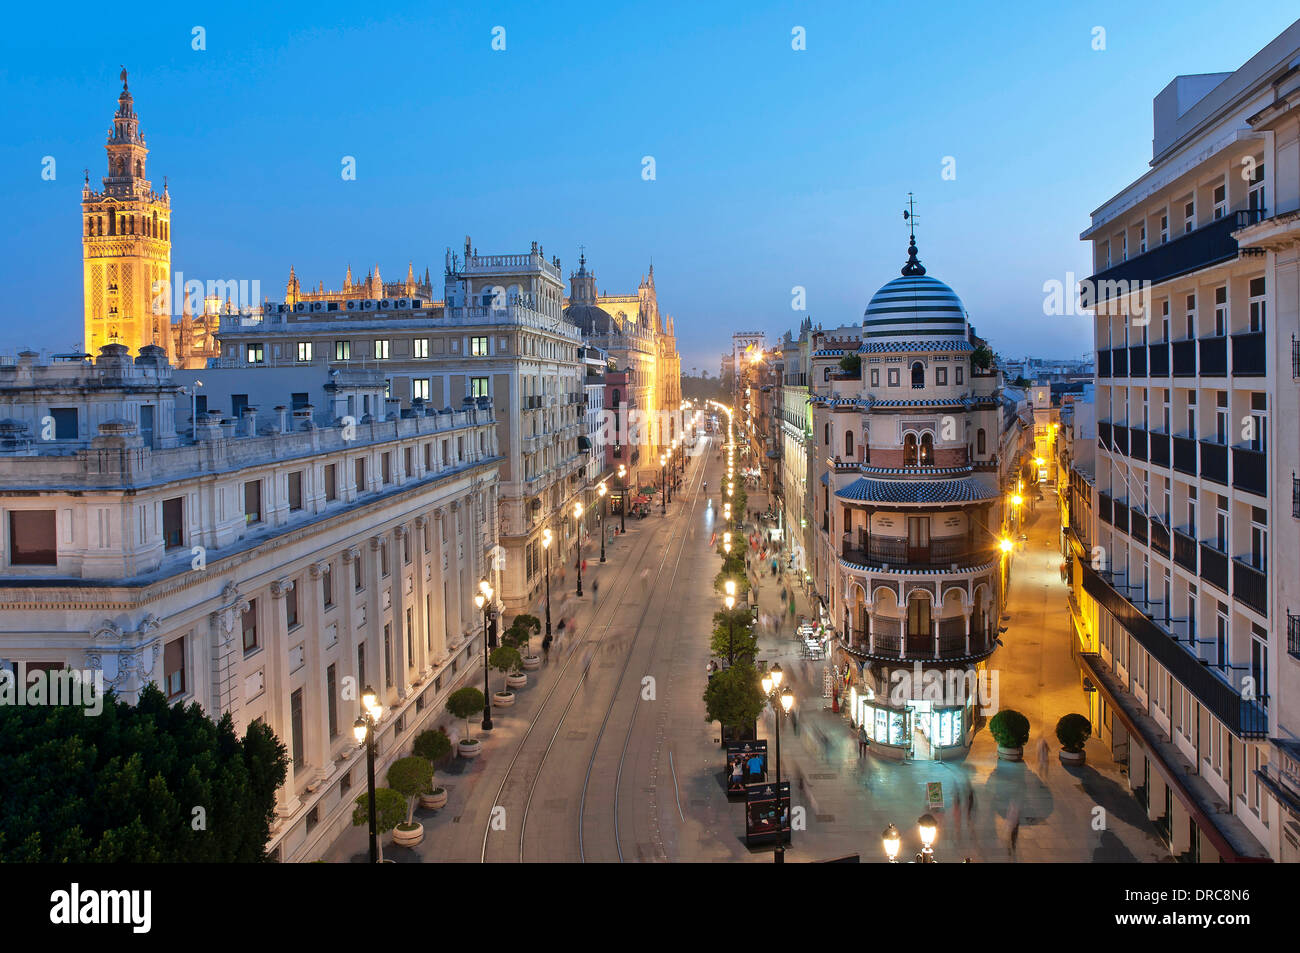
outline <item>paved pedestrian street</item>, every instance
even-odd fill
[[[552,584],[553,617],[575,620],[510,709],[495,710],[490,734],[472,721],[470,734],[484,739],[484,754],[471,761],[455,760],[437,776],[451,796],[444,810],[416,812],[427,833],[416,848],[385,846],[385,856],[399,862],[590,861],[771,862],[771,850],[745,847],[743,805],[726,797],[718,726],[703,719],[710,619],[721,600],[711,585],[720,561],[710,544],[718,501],[701,488],[722,483],[715,441],[688,465],[681,494],[661,513],[629,521],[626,534],[613,538],[604,567],[597,562],[599,540],[586,542],[586,595],[574,595],[572,570]],[[780,592],[794,589],[797,614],[814,615],[806,594],[786,576],[758,578],[759,612],[782,622],[760,636],[760,660],[783,666],[796,699],[795,717],[782,730],[782,773],[792,781],[796,829],[786,856],[788,862],[828,860],[855,854],[868,863],[883,860],[881,833],[892,823],[903,833],[903,860],[919,849],[915,819],[927,810],[926,784],[940,782],[944,800],[935,855],[944,862],[1158,862],[1170,857],[1104,746],[1090,741],[1086,767],[1065,769],[1056,759],[1055,738],[1045,776],[1032,754],[1037,740],[1065,712],[1087,710],[1069,648],[1069,615],[1059,610],[1065,596],[1058,569],[1056,499],[1049,491],[1026,520],[1027,543],[1014,557],[1004,643],[989,662],[998,672],[1001,704],[1021,709],[1032,724],[1024,763],[1000,762],[988,730],[981,730],[965,760],[896,762],[859,753],[851,725],[822,695],[824,661],[802,659]],[[365,830],[354,827],[332,846],[327,861],[365,861]],[[770,709],[758,727],[775,762],[775,741]],[[1021,821],[1014,858],[1009,850],[1009,817],[1016,810]],[[482,670],[464,672],[463,683],[482,687]],[[955,809],[967,790],[973,790],[973,811]],[[763,510],[762,493],[752,492],[749,508]]]

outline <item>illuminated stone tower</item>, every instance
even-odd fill
[[[161,194],[154,192],[145,176],[147,149],[127,86],[127,71],[121,70],[123,87],[106,146],[108,169],[100,192],[91,191],[88,171],[83,192],[84,348],[93,355],[106,343],[116,342],[126,345],[134,355],[145,345],[156,344],[172,355],[170,272],[170,198],[165,186]]]

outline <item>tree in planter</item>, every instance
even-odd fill
[[[448,699],[446,709],[453,717],[464,719],[466,723],[466,741],[471,740],[470,735],[469,719],[483,711],[485,706],[485,701],[483,693],[473,686],[466,686],[451,694]]]
[[[420,795],[429,793],[432,786],[433,769],[429,761],[422,757],[412,755],[393,762],[386,775],[388,786],[406,799],[407,808],[405,822],[398,826],[405,830],[410,830],[414,828],[413,816],[416,800]]]
[[[537,617],[527,613],[523,613],[515,617],[503,638],[503,642],[520,650],[522,654],[531,654],[531,638],[541,632],[541,622]]]
[[[752,614],[748,608],[734,608],[730,610],[722,609],[714,613],[714,628],[710,645],[711,654],[726,659],[729,666],[742,662],[752,664],[752,660],[757,651],[757,639],[753,631]]]
[[[992,717],[989,723],[989,729],[999,747],[1006,748],[1022,748],[1028,742],[1030,731],[1030,726],[1026,717],[1018,711],[1011,709],[1002,709]]]
[[[421,758],[430,763],[431,771],[431,779],[436,770],[436,766],[449,756],[451,752],[451,743],[444,729],[440,728],[436,730],[427,730],[419,734],[414,740],[413,751],[414,756]],[[439,786],[433,786],[429,793],[438,795],[443,789]]]
[[[499,671],[505,676],[517,671],[522,663],[522,658],[517,649],[509,645],[501,645],[490,653],[488,661],[490,667]],[[508,685],[503,685],[503,690],[508,691]]]
[[[432,765],[436,765],[447,757],[451,752],[450,740],[444,730],[440,728],[436,730],[427,730],[422,732],[415,738],[413,746],[413,754],[426,760]]]
[[[383,863],[382,852],[382,837],[403,822],[407,807],[405,798],[396,790],[381,787],[376,789],[376,830],[379,862]],[[369,792],[361,794],[356,800],[352,820],[353,826],[369,826]]]
[[[757,673],[748,661],[742,661],[713,675],[709,680],[703,696],[706,707],[706,721],[717,721],[725,728],[752,728],[760,714],[765,703]]]
[[[1085,716],[1075,713],[1064,715],[1056,724],[1056,735],[1063,749],[1070,753],[1078,753],[1084,751],[1086,742],[1091,737],[1091,723]]]

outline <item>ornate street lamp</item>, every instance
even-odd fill
[[[932,848],[938,833],[936,820],[928,811],[917,820],[923,848],[916,858],[917,863],[936,863]]]
[[[362,711],[354,724],[354,736],[359,745],[365,745],[367,754],[368,813],[369,835],[369,862],[373,864],[378,863],[378,843],[375,768],[376,745],[374,733],[375,726],[382,716],[383,710],[374,691],[370,686],[365,686],[362,695]]]
[[[784,674],[777,663],[761,680],[763,691],[772,707],[775,715],[776,767],[776,787],[778,804],[781,804],[781,759],[780,728],[783,717],[791,711],[795,699],[788,686],[781,688]],[[784,863],[785,833],[778,812],[778,842],[773,862],[780,864]]]
[[[897,858],[901,848],[901,836],[899,831],[894,825],[890,824],[883,833],[882,838],[883,847],[889,863],[898,863]]]
[[[481,727],[485,731],[490,731],[493,727],[491,717],[491,696],[489,688],[488,656],[489,652],[488,641],[488,618],[493,590],[485,580],[480,582],[480,591],[474,598],[475,605],[483,611],[484,629],[484,645],[483,649],[484,667],[484,692],[485,704]]]
[[[581,573],[582,559],[582,526],[581,519],[583,512],[583,504],[579,501],[575,501],[574,508],[574,513],[577,535],[577,583],[576,596],[583,597],[582,577]]]
[[[661,454],[659,460],[661,467],[661,512],[666,514],[667,493],[666,472],[665,466],[666,462],[665,456]]]
[[[628,505],[627,478],[627,470],[624,465],[620,465],[618,471],[622,489],[622,497],[620,511],[620,533],[626,533],[626,512]]]
[[[549,548],[552,542],[552,534],[550,528],[544,528],[542,535],[542,542],[545,558],[546,632],[547,645],[551,637],[552,629],[551,619],[550,566]]]
[[[600,563],[606,563],[606,532],[604,528],[604,524],[606,517],[606,501],[607,487],[603,480],[598,486],[597,490],[601,503],[601,513],[599,522],[601,537],[601,546]]]

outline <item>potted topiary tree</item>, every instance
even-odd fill
[[[1059,753],[1059,758],[1062,764],[1080,766],[1086,762],[1085,744],[1091,735],[1091,722],[1084,716],[1073,712],[1061,717],[1056,726],[1056,735],[1062,747]]]
[[[450,740],[444,730],[440,728],[436,730],[426,730],[416,737],[413,746],[413,754],[428,761],[432,769],[436,770],[436,765],[447,757],[451,751]],[[421,795],[419,799],[421,808],[432,810],[440,809],[446,805],[448,798],[447,790],[440,786],[433,786],[429,792]]]
[[[521,663],[521,656],[517,649],[509,645],[502,645],[492,651],[488,660],[490,667],[503,673],[507,678],[507,687],[493,693],[492,702],[494,707],[509,707],[513,705],[515,700],[514,693],[509,690],[509,674],[517,671]]]
[[[998,759],[1012,761],[1023,761],[1023,748],[1029,739],[1030,727],[1027,718],[1019,712],[1011,709],[1003,709],[993,716],[989,723],[990,731],[997,744]]]
[[[384,864],[382,853],[382,836],[403,821],[407,808],[406,803],[401,794],[390,788],[377,788],[375,793],[376,813],[376,827],[379,861]],[[364,793],[356,799],[352,822],[354,826],[367,826],[369,822],[369,793]]]
[[[482,692],[472,686],[466,686],[451,694],[447,702],[446,709],[453,717],[466,719],[466,737],[458,742],[458,754],[465,758],[475,758],[481,753],[480,741],[469,737],[469,718],[484,711],[485,700]]]
[[[393,762],[387,773],[388,786],[406,799],[406,819],[394,829],[393,840],[395,844],[411,847],[420,843],[424,832],[423,825],[415,820],[413,816],[417,798],[430,791],[432,784],[432,765],[424,758],[412,755]]]
[[[541,658],[531,652],[531,638],[541,632],[541,622],[537,617],[527,613],[523,613],[515,617],[507,635],[507,641],[512,644],[520,651],[522,660],[521,666],[526,671],[532,671],[541,667]],[[515,687],[522,687],[526,682],[526,676],[525,682],[521,682]]]

